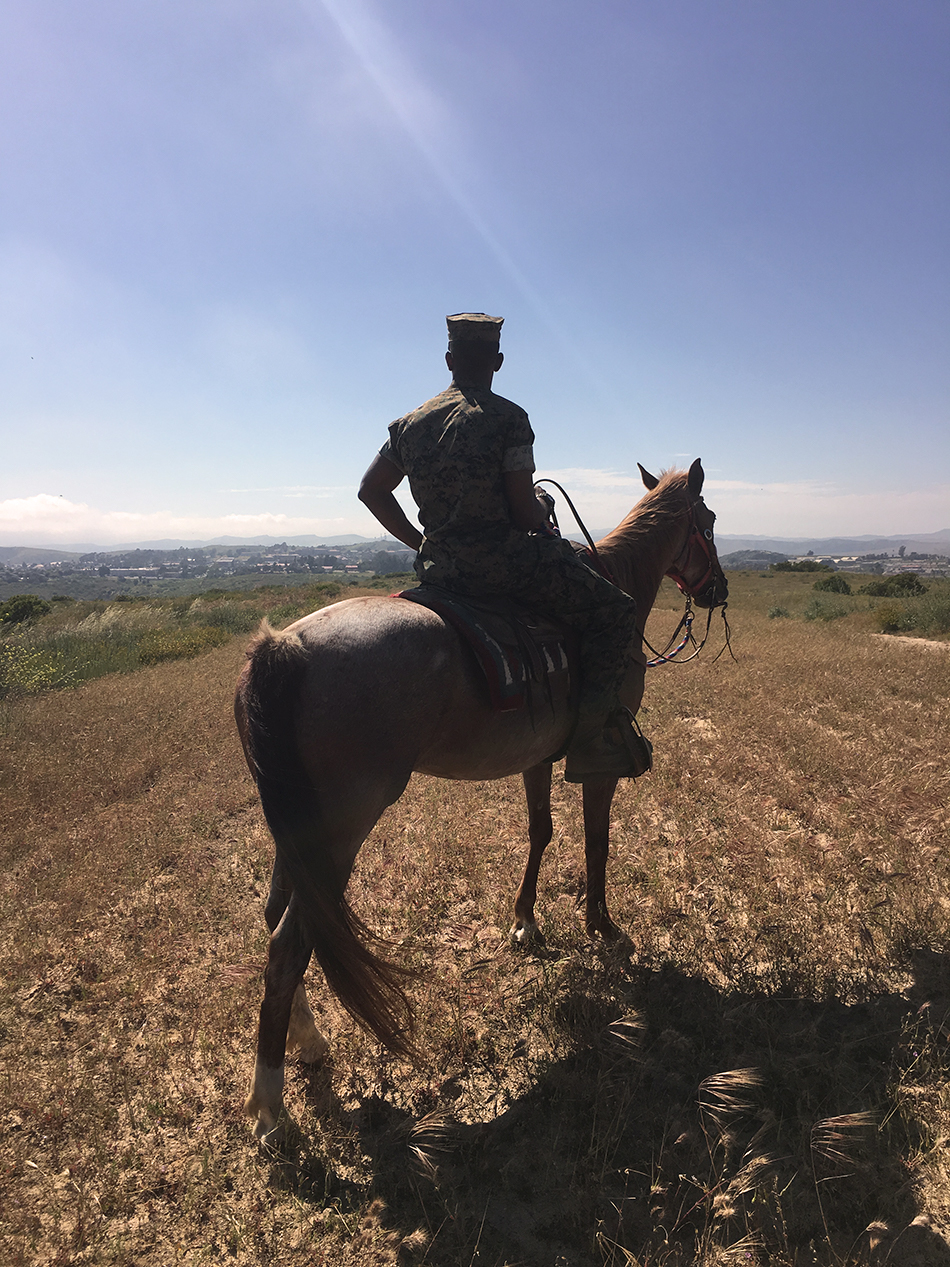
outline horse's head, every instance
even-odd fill
[[[715,514],[707,508],[701,495],[704,477],[701,461],[697,458],[690,467],[684,487],[686,502],[684,518],[688,517],[683,548],[665,574],[675,581],[681,592],[688,595],[701,607],[710,608],[725,605],[728,595],[728,584],[719,562],[714,537]],[[638,463],[644,485],[649,490],[655,489],[660,481]]]

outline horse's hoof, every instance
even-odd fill
[[[261,1148],[271,1153],[284,1153],[292,1142],[295,1131],[294,1125],[287,1117],[283,1111],[275,1127],[269,1130],[260,1130],[261,1122],[254,1129],[254,1133],[259,1142]]]
[[[264,1108],[259,1108],[251,1127],[252,1133],[262,1149],[272,1153],[286,1154],[288,1150],[292,1148],[299,1137],[299,1127],[282,1106],[275,1120],[272,1112]]]
[[[254,1097],[250,1096],[246,1102],[244,1108],[245,1113],[252,1118],[251,1129],[255,1138],[262,1143],[268,1142],[269,1137],[277,1132],[279,1124],[279,1119],[283,1114],[282,1109],[276,1118],[272,1111],[256,1102]]]
[[[311,1037],[298,1045],[294,1054],[303,1062],[309,1064],[317,1064],[323,1062],[329,1052],[329,1044],[325,1037],[316,1030]]]
[[[536,923],[519,920],[512,926],[509,935],[509,942],[512,947],[518,949],[544,945],[544,937]]]
[[[593,924],[586,924],[586,932],[592,941],[599,941],[609,948],[628,945],[632,945],[631,939],[624,931],[610,920],[606,920]]]

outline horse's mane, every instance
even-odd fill
[[[672,469],[662,472],[656,488],[646,493],[619,525],[597,543],[598,554],[603,558],[615,581],[635,598],[642,611],[648,611],[653,602],[665,567],[660,565],[660,559],[669,558],[677,533],[681,532],[688,473],[681,470]]]
[[[657,487],[647,493],[631,510],[620,524],[598,542],[598,551],[610,553],[617,549],[636,548],[647,535],[655,539],[655,534],[667,529],[671,537],[677,526],[677,520],[684,508],[683,495],[688,477],[686,470],[670,469],[661,473]]]

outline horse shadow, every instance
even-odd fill
[[[639,1262],[687,1263],[715,1247],[747,1254],[747,1261],[823,1262],[950,1266],[950,1245],[922,1211],[908,1172],[908,1158],[935,1146],[918,1115],[893,1112],[893,1088],[926,1062],[930,1073],[950,1074],[945,1027],[950,1019],[950,955],[917,954],[911,989],[854,1003],[724,992],[669,965],[641,966],[618,954],[569,976],[557,1004],[565,1024],[583,1013],[588,1032],[571,1052],[540,1065],[532,1084],[491,1121],[455,1121],[450,1102],[420,1120],[378,1094],[337,1115],[371,1165],[373,1195],[385,1206],[384,1225],[410,1249],[425,1231],[424,1263],[444,1267],[463,1263],[530,1267],[588,1267]],[[302,1142],[294,1161],[283,1158],[281,1175],[304,1199],[365,1207],[368,1193]],[[313,1093],[326,1101],[327,1085],[317,1077]]]

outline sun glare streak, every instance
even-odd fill
[[[450,108],[427,86],[379,17],[358,0],[311,0],[323,8],[442,187],[530,307],[587,376],[603,390],[592,367],[580,359],[575,343],[489,224],[486,217],[466,191],[464,184],[449,155],[448,135],[453,132]]]

